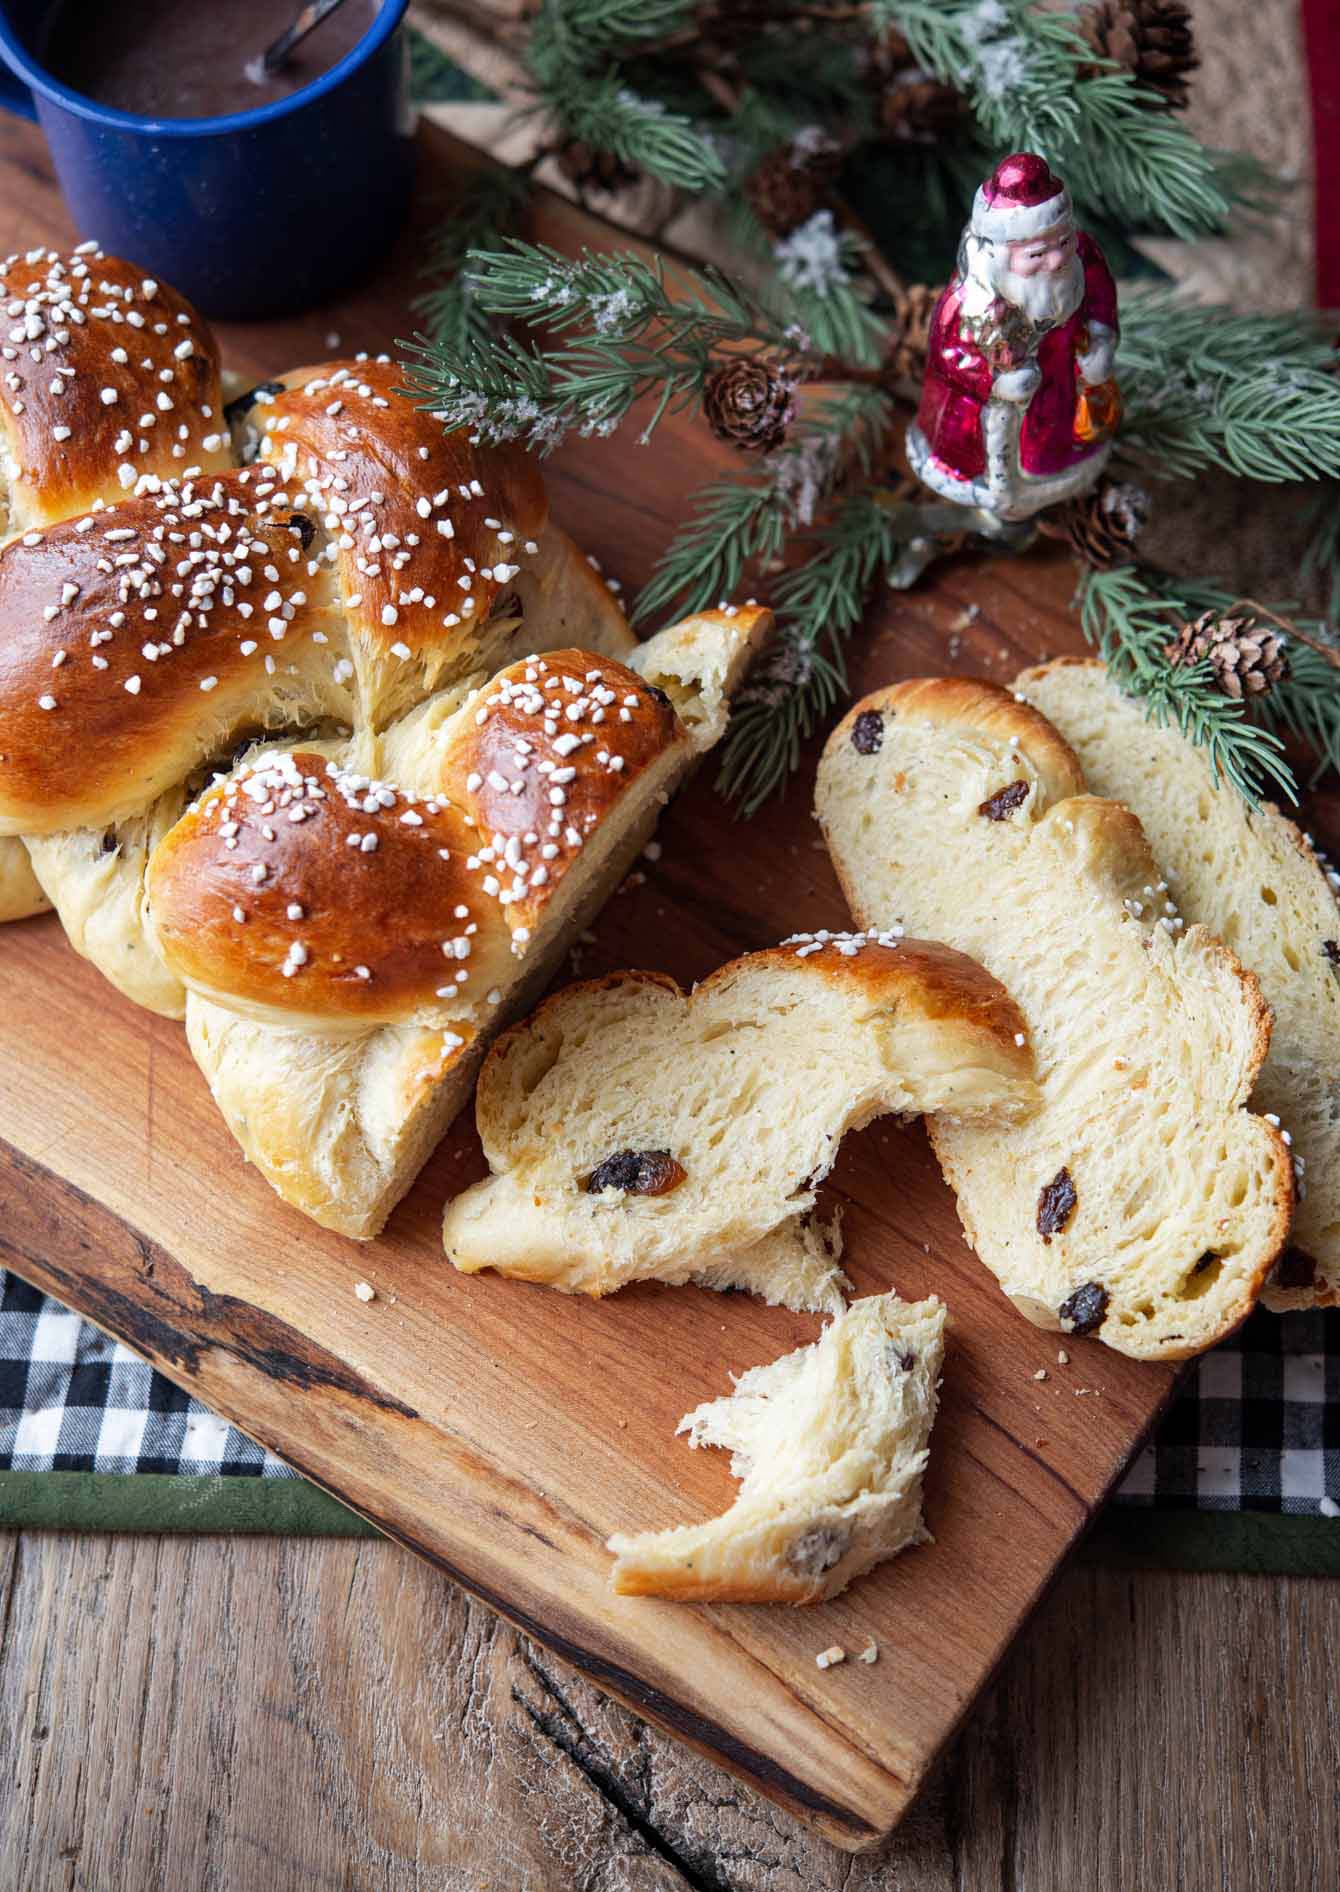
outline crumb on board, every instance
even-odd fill
[[[365,1303],[371,1303],[376,1297],[376,1291],[372,1284],[366,1281],[360,1281],[355,1286],[354,1291],[358,1299]]]
[[[872,1637],[865,1648],[858,1652],[857,1659],[863,1663],[872,1664],[878,1660],[879,1651],[877,1643]]]
[[[1048,1374],[1046,1368],[1039,1368],[1034,1372],[1033,1377],[1036,1382],[1045,1382],[1048,1378]]]
[[[846,1651],[841,1645],[833,1644],[817,1654],[815,1659],[817,1667],[824,1670],[846,1661]]]
[[[1058,1364],[1064,1366],[1069,1364],[1070,1358],[1068,1353],[1063,1349],[1058,1351],[1057,1360]]]

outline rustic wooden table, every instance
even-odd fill
[[[397,1546],[373,1541],[73,1536],[22,1532],[0,1540],[0,1887],[10,1892],[731,1892],[1330,1892],[1340,1881],[1340,1587],[1320,1581],[1072,1570],[1063,1576],[899,1835],[876,1854],[843,1855],[624,1711]]]

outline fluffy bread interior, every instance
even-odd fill
[[[607,1545],[616,1558],[610,1579],[617,1593],[702,1602],[809,1603],[837,1596],[852,1580],[906,1548],[930,1540],[922,1519],[922,1485],[937,1406],[946,1314],[937,1298],[909,1304],[890,1293],[860,1299],[827,1327],[818,1341],[741,1375],[731,1395],[709,1402],[680,1421],[692,1445],[728,1449],[741,1488],[730,1510],[713,1520],[635,1535],[615,1534]]]

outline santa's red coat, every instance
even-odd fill
[[[1090,323],[1117,331],[1116,286],[1098,247],[1086,234],[1079,234],[1077,247],[1084,271],[1085,291],[1080,305],[1067,321],[1045,334],[1035,356],[1043,378],[1025,411],[1020,438],[1020,464],[1026,473],[1042,476],[1062,472],[1094,451],[1094,443],[1076,438],[1075,423],[1079,386],[1077,359],[1090,345]],[[981,415],[995,376],[1005,363],[990,364],[981,349],[963,331],[960,320],[963,280],[956,275],[938,300],[932,320],[918,422],[935,458],[966,480],[975,479],[986,470]]]

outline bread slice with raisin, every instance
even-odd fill
[[[1026,1018],[1040,1086],[1041,1106],[1023,1123],[930,1119],[931,1136],[970,1242],[1018,1307],[1040,1326],[1087,1333],[1134,1357],[1174,1360],[1219,1341],[1248,1314],[1287,1239],[1293,1200],[1292,1162],[1279,1130],[1245,1107],[1269,1045],[1270,1015],[1255,978],[1204,927],[1185,928],[1170,907],[1141,824],[1121,805],[1087,794],[1077,757],[1039,712],[993,684],[951,678],[910,681],[867,697],[832,734],[819,769],[818,814],[849,902],[863,924],[904,924],[937,935],[976,957],[1007,986]]]
[[[1006,1113],[1029,1107],[1035,1095],[1021,1017],[1000,985],[960,952],[888,934],[804,936],[727,964],[689,995],[664,974],[632,971],[569,987],[496,1042],[482,1069],[475,1106],[481,1139],[494,1174],[447,1205],[443,1234],[448,1257],[464,1273],[489,1268],[568,1291],[602,1295],[638,1279],[743,1287],[798,1309],[835,1312],[843,1305],[835,1239],[813,1226],[817,1185],[833,1164],[844,1132],[886,1112]]]
[[[1336,884],[1300,829],[1269,802],[1252,810],[1230,784],[1215,779],[1204,754],[1173,727],[1148,722],[1139,704],[1121,693],[1097,660],[1063,659],[1022,673],[1014,687],[1049,718],[1076,752],[1091,790],[1125,804],[1139,818],[1184,918],[1207,925],[1257,975],[1274,1015],[1270,1049],[1253,1091],[1253,1108],[1278,1117],[1291,1138],[1299,1191],[1292,1239],[1262,1297],[1273,1308],[1340,1304],[1340,920]]]
[[[616,1559],[610,1580],[616,1592],[698,1602],[809,1603],[837,1596],[851,1581],[905,1548],[930,1540],[922,1519],[922,1489],[944,1349],[945,1307],[936,1297],[910,1304],[889,1293],[862,1298],[828,1326],[818,1341],[741,1375],[731,1395],[706,1403],[680,1422],[692,1445],[729,1449],[741,1488],[730,1510],[707,1522],[608,1540]]]

